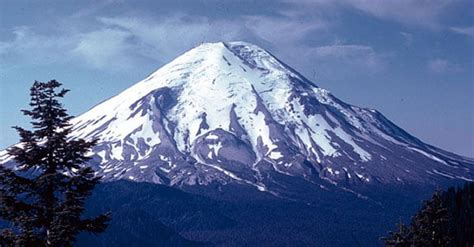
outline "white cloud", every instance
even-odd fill
[[[22,26],[13,28],[13,40],[0,41],[0,57],[9,57],[18,64],[18,63],[24,62],[32,64],[49,64],[61,61],[65,61],[68,54],[64,54],[60,51],[68,51],[72,49],[74,45],[74,38],[67,35],[47,35],[39,34],[27,27]],[[10,64],[11,67],[15,62]]]
[[[404,32],[400,32],[400,35],[404,38],[405,42],[404,41],[405,45],[407,45],[408,46],[412,44],[413,40],[413,35],[410,33]]]
[[[346,63],[364,67],[377,71],[383,68],[383,64],[382,55],[376,53],[372,47],[363,45],[354,45],[348,44],[344,45],[338,44],[333,44],[335,45],[322,46],[314,48],[312,53],[320,60],[337,60]]]
[[[276,44],[287,43],[297,43],[313,32],[326,30],[330,25],[329,23],[321,19],[317,19],[313,18],[306,21],[295,13],[287,13],[288,16],[278,18],[274,18],[258,16],[250,16],[245,18],[245,25],[257,35],[264,40]]]
[[[96,18],[96,25],[92,30],[89,25],[87,30],[75,28],[68,31],[62,30],[53,36],[40,35],[26,28],[17,30],[14,41],[0,42],[0,55],[17,56],[21,55],[21,61],[29,64],[32,55],[41,62],[46,58],[50,58],[50,62],[61,64],[67,62],[72,62],[76,65],[112,72],[120,71],[124,72],[151,61],[157,64],[168,62],[180,54],[198,45],[202,42],[210,42],[240,40],[255,42],[276,53],[279,57],[304,70],[305,64],[315,60],[312,56],[321,56],[329,53],[330,47],[315,47],[304,42],[308,36],[325,34],[332,25],[315,17],[300,16],[301,13],[288,11],[279,17],[259,16],[243,16],[233,19],[212,19],[181,14],[155,19],[151,19],[144,17],[102,17]],[[379,56],[371,47],[352,45],[341,45],[333,47],[331,58],[341,60],[348,64],[354,64],[358,63],[373,68],[380,68],[381,61]]]
[[[329,24],[319,20],[302,20],[293,14],[287,13],[288,16],[278,18],[261,16],[245,16],[239,19],[229,20],[211,20],[205,17],[191,17],[184,15],[176,15],[160,20],[153,20],[142,18],[99,18],[99,21],[107,26],[107,28],[117,28],[129,32],[133,38],[139,41],[135,50],[145,56],[152,56],[166,62],[187,50],[198,45],[202,42],[209,42],[243,40],[247,41],[251,40],[266,44],[279,51],[289,53],[295,52],[301,48],[309,48],[299,43],[306,37],[313,32],[325,30]]]
[[[450,30],[457,33],[469,36],[474,37],[474,26],[470,26],[472,27],[451,27]]]
[[[456,72],[461,70],[460,66],[452,63],[445,59],[437,58],[433,59],[428,61],[427,66],[428,70],[434,73],[435,73]]]
[[[13,31],[13,39],[4,41],[0,41],[0,57],[5,60],[9,60],[8,66],[41,65],[74,63],[76,65],[97,69],[103,69],[114,71],[128,68],[132,68],[140,57],[136,55],[134,48],[136,48],[127,41],[132,35],[124,30],[103,28],[97,30],[85,32],[63,32],[55,34],[44,34],[38,33],[27,27],[16,27]]]
[[[434,27],[438,25],[438,21],[439,15],[444,11],[445,7],[449,5],[450,1],[440,0],[423,1],[417,0],[372,1],[368,0],[349,0],[344,1],[355,8],[373,15],[380,18],[392,20],[406,24],[417,25],[421,25],[430,27]]]
[[[344,58],[357,56],[374,53],[373,49],[371,47],[360,45],[344,45],[334,44],[336,45],[323,46],[317,47],[315,50],[316,55],[324,57],[328,56],[333,57],[337,57]]]
[[[121,30],[113,29],[103,29],[91,32],[80,35],[73,53],[85,61],[90,66],[101,69],[111,65],[112,64],[116,68],[125,68],[130,66],[129,53],[133,51],[133,47],[125,41],[132,35],[129,33]]]
[[[119,28],[127,31],[137,41],[135,45],[137,52],[144,56],[153,57],[162,61],[166,61],[173,58],[177,55],[197,45],[202,42],[213,41],[225,41],[232,40],[240,36],[242,29],[236,22],[220,21],[211,21],[206,18],[194,18],[188,21],[186,16],[180,16],[176,15],[159,21],[136,18],[99,18],[99,20],[109,28]]]
[[[344,8],[350,8],[361,11],[381,19],[395,21],[404,24],[434,28],[438,28],[440,25],[440,16],[445,12],[447,8],[453,1],[439,0],[433,0],[429,1],[421,0],[288,0],[287,3],[295,3],[302,6],[301,10],[305,10],[309,13],[314,10],[323,8],[326,10],[340,10]]]
[[[443,59],[441,59],[437,58],[439,59],[434,59],[429,61],[427,66],[430,71],[437,73],[441,73],[446,71],[448,67],[448,61]]]

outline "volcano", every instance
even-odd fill
[[[473,159],[459,156],[424,143],[397,126],[376,110],[350,105],[335,97],[328,91],[319,87],[260,47],[244,42],[204,43],[185,53],[126,90],[96,106],[73,120],[73,138],[98,139],[99,143],[93,150],[91,163],[106,182],[123,179],[174,186],[205,185],[215,182],[222,184],[235,183],[251,186],[261,191],[277,193],[283,189],[278,186],[278,177],[287,176],[299,178],[311,183],[323,184],[327,182],[353,188],[359,184],[438,184],[450,180],[473,180]],[[3,154],[4,164],[9,158]]]
[[[219,193],[230,187],[239,188],[239,193],[233,193],[231,197],[248,194],[288,199],[327,208],[343,209],[347,200],[360,200],[359,205],[388,205],[411,188],[433,188],[474,180],[474,159],[460,156],[427,144],[398,127],[376,110],[347,104],[310,81],[267,51],[255,45],[244,42],[204,43],[190,50],[121,93],[101,103],[72,120],[73,128],[71,138],[97,139],[98,143],[89,154],[92,158],[89,163],[104,181],[115,183],[119,180],[157,184],[199,194],[207,194],[210,190]],[[392,193],[393,198],[385,200],[380,188],[403,188],[408,190]],[[3,150],[0,154],[0,164],[14,166],[11,158]],[[396,219],[398,212],[384,211],[390,221]],[[421,198],[417,197],[404,203],[412,204]],[[346,246],[355,242],[346,241],[338,244]],[[320,235],[305,242],[310,244],[312,239],[324,239]],[[258,239],[253,242],[235,242],[244,245],[262,240]]]

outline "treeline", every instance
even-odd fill
[[[401,221],[397,226],[397,231],[389,232],[388,236],[383,238],[386,246],[464,246],[474,246],[474,182],[468,182],[462,187],[451,187],[445,192],[438,191],[434,193],[431,199],[424,202],[422,207],[413,218],[410,225],[404,225]]]

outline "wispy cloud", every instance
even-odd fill
[[[412,25],[418,25],[430,27],[435,27],[439,25],[439,17],[445,9],[450,3],[450,1],[440,0],[425,1],[415,0],[380,1],[358,0],[346,0],[346,4],[370,14],[379,18],[397,21],[400,23]]]
[[[74,38],[67,35],[45,35],[36,33],[28,27],[21,26],[19,27],[15,27],[12,31],[14,37],[10,40],[0,41],[0,57],[4,58],[8,57],[10,62],[9,66],[19,65],[24,62],[32,64],[49,64],[57,62],[63,62],[68,59],[68,54],[61,54],[61,51],[70,51],[74,46]]]
[[[289,44],[294,44],[299,42],[312,33],[324,31],[328,29],[331,25],[328,21],[315,17],[309,19],[303,17],[301,13],[295,12],[286,12],[284,17],[279,17],[253,16],[245,17],[244,22],[247,28],[253,32],[257,36],[266,41],[276,44],[280,44],[284,43]]]
[[[320,46],[338,38],[331,30],[340,23],[334,22],[330,16],[339,11],[335,9],[354,9],[382,19],[394,20],[402,23],[419,24],[428,26],[436,22],[439,14],[446,4],[438,1],[416,1],[412,0],[390,1],[376,1],[355,0],[339,1],[319,0],[315,1],[307,1],[287,2],[292,6],[273,15],[244,14],[226,18],[211,18],[204,15],[192,15],[188,13],[178,13],[151,18],[146,15],[133,14],[118,16],[108,16],[102,13],[101,17],[97,17],[97,8],[79,11],[74,20],[79,21],[89,17],[88,21],[96,25],[75,25],[69,30],[62,30],[44,36],[25,27],[14,29],[14,40],[0,41],[0,55],[21,58],[26,64],[32,61],[41,62],[60,63],[73,61],[80,65],[103,70],[127,70],[147,61],[151,61],[162,64],[202,42],[245,40],[259,43],[288,59],[297,66],[303,53],[307,59],[306,64],[310,61],[320,62],[324,59],[345,64],[353,69],[380,71],[385,67],[386,56],[372,46],[363,43],[341,42],[332,45]],[[399,32],[407,45],[411,44],[414,35],[406,32]],[[471,35],[472,29],[453,28],[452,31]]]
[[[447,70],[448,66],[448,61],[443,59],[441,59],[437,58],[439,59],[434,59],[429,61],[427,65],[428,69],[432,72],[439,73],[445,72]]]
[[[441,20],[441,16],[446,13],[447,9],[456,1],[436,0],[429,1],[419,0],[376,1],[370,0],[287,0],[288,3],[300,4],[302,8],[310,12],[316,9],[324,9],[327,11],[340,11],[346,9],[350,9],[357,10],[383,20],[394,21],[406,25],[433,28],[438,28],[442,26]]]
[[[344,63],[349,64],[360,66],[373,70],[373,72],[383,69],[383,60],[381,54],[377,54],[373,48],[369,46],[362,45],[344,44],[345,45],[337,44],[332,45],[324,46],[317,47],[313,49],[313,53],[317,59],[328,60],[337,60]]]
[[[413,34],[405,32],[400,32],[400,34],[404,39],[405,46],[406,45],[408,46],[412,44],[413,40]]]
[[[99,17],[95,19],[95,28],[63,30],[58,31],[52,34],[40,34],[27,27],[18,27],[13,30],[14,39],[0,41],[0,56],[9,56],[10,61],[14,56],[21,63],[56,63],[73,62],[90,68],[106,70],[120,70],[131,68],[144,61],[155,61],[159,63],[167,62],[181,53],[203,42],[210,42],[240,40],[251,40],[271,44],[283,50],[299,45],[306,36],[312,33],[326,28],[327,24],[323,21],[307,20],[301,20],[291,13],[281,18],[254,15],[244,16],[237,19],[214,19],[178,14],[157,19],[152,19],[145,17]]]
[[[474,26],[469,26],[471,27],[451,27],[450,30],[457,33],[465,35],[472,37],[474,37]]]
[[[458,65],[452,63],[446,59],[436,58],[435,59],[429,60],[427,64],[427,67],[430,72],[435,73],[455,72],[457,72],[461,70],[461,67]]]
[[[62,64],[73,63],[80,66],[111,71],[134,67],[139,57],[134,49],[135,47],[130,42],[131,35],[129,32],[117,29],[102,28],[94,31],[78,32],[67,32],[51,34],[44,34],[36,32],[28,27],[16,27],[13,31],[13,39],[0,42],[0,57],[9,61],[9,66]]]
[[[101,30],[90,32],[84,34],[78,35],[75,48],[72,52],[90,66],[96,68],[103,69],[112,64],[116,68],[125,68],[129,66],[132,61],[129,59],[133,52],[133,46],[126,41],[132,35],[128,32],[116,29],[101,29]]]
[[[115,18],[99,18],[99,21],[109,28],[118,28],[129,33],[135,41],[136,51],[144,56],[154,57],[160,60],[168,60],[202,42],[209,41],[225,41],[234,39],[241,36],[243,28],[235,22],[227,21],[211,21],[207,18],[189,18],[184,15],[175,15],[159,21],[142,18],[121,17]]]

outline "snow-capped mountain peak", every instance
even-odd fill
[[[91,163],[106,180],[126,179],[173,185],[187,185],[234,182],[253,186],[262,191],[270,191],[279,184],[279,177],[286,176],[299,178],[312,183],[330,182],[334,184],[343,183],[347,185],[365,183],[402,183],[433,182],[452,179],[470,180],[474,178],[472,170],[473,160],[455,155],[425,144],[396,126],[377,111],[353,106],[343,102],[324,89],[320,88],[258,46],[243,42],[220,43],[204,43],[185,53],[126,90],[73,119],[73,138],[99,139],[99,144],[93,149]]]

